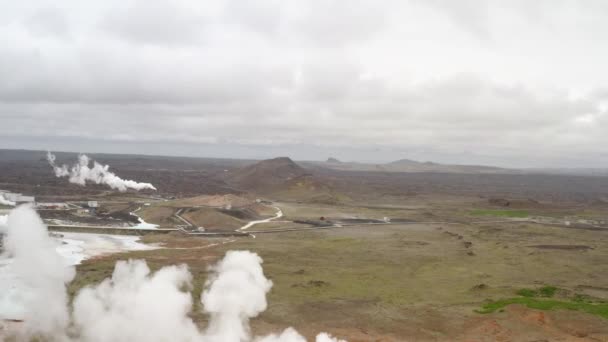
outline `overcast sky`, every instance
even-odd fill
[[[528,166],[608,167],[608,1],[512,0],[508,1],[444,0],[381,1],[283,0],[254,1],[146,0],[62,1],[0,0],[0,148],[50,149],[83,152],[114,152],[248,158],[263,158],[286,154],[296,159],[325,159],[330,156],[341,159],[379,162],[405,158],[453,163]]]

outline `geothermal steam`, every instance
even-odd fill
[[[306,342],[305,338],[290,327],[281,333],[252,338],[248,322],[267,308],[266,295],[273,283],[265,277],[261,264],[262,260],[257,254],[246,251],[229,251],[219,263],[211,269],[211,274],[201,298],[204,309],[210,316],[209,326],[202,331],[190,318],[192,307],[192,277],[186,265],[164,267],[152,273],[144,260],[118,261],[112,276],[97,285],[84,288],[76,295],[71,311],[67,304],[66,285],[74,277],[74,268],[63,264],[44,225],[33,209],[22,206],[12,211],[8,219],[8,228],[5,243],[7,253],[14,258],[11,267],[29,285],[21,290],[19,295],[7,299],[5,293],[0,292],[0,303],[13,303],[22,307],[25,329],[9,330],[8,335],[16,334],[19,341],[37,337],[51,341],[115,342],[152,342],[159,341],[200,342]],[[321,332],[316,338],[316,342],[344,342]],[[0,320],[0,341],[3,334]],[[6,318],[0,310],[0,318]]]
[[[148,189],[157,190],[151,183],[141,183],[131,180],[125,180],[117,176],[112,172],[109,171],[109,165],[102,165],[97,162],[93,161],[93,167],[89,166],[91,161],[87,156],[83,154],[79,156],[78,162],[71,167],[67,165],[58,166],[55,161],[57,157],[48,151],[47,156],[47,160],[54,170],[56,177],[69,177],[69,182],[84,186],[87,181],[107,185],[122,192],[131,189],[139,190]]]
[[[12,275],[19,280],[20,289],[4,289],[5,286],[0,286],[3,290],[0,296],[0,318],[18,319],[27,318],[22,333],[30,337],[41,336],[63,336],[69,322],[69,316],[66,304],[67,298],[65,285],[73,279],[75,272],[74,267],[67,267],[66,261],[56,252],[56,242],[49,237],[45,226],[34,210],[26,206],[21,206],[11,211],[6,222],[4,245],[5,250],[3,258],[12,257],[12,262],[8,266]],[[20,317],[6,317],[7,314],[15,314]]]
[[[5,232],[7,228],[6,225],[7,225],[8,215],[0,215],[0,234],[6,233]],[[1,239],[1,235],[0,237]]]

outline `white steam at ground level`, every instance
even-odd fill
[[[25,206],[20,206],[10,213],[7,220],[7,227],[3,241],[5,252],[3,256],[12,257],[10,265],[12,275],[21,280],[22,287],[0,294],[1,308],[7,308],[14,312],[8,312],[22,315],[26,319],[19,334],[20,339],[39,336],[59,336],[64,334],[69,324],[69,312],[66,305],[67,295],[65,287],[75,276],[75,268],[67,266],[65,261],[55,250],[56,244],[49,236],[43,222],[32,208]],[[0,312],[3,317],[7,313]]]
[[[78,162],[71,167],[67,165],[58,166],[56,163],[56,156],[49,152],[47,152],[47,159],[54,171],[56,177],[68,177],[70,183],[85,186],[87,181],[99,184],[105,184],[112,188],[123,192],[128,189],[141,190],[148,189],[157,190],[151,183],[141,183],[131,180],[125,180],[117,176],[109,170],[109,165],[103,165],[93,161],[93,167],[89,166],[91,160],[84,154],[80,155]]]
[[[205,313],[210,314],[210,321],[206,329],[201,329],[190,317],[193,304],[192,295],[188,292],[192,287],[192,277],[186,265],[169,266],[152,273],[144,260],[118,261],[112,276],[99,284],[82,289],[75,297],[72,306],[68,306],[66,286],[75,275],[74,267],[67,265],[58,254],[45,226],[33,209],[22,205],[10,213],[7,222],[4,259],[12,258],[11,266],[18,276],[27,280],[28,288],[19,288],[8,297],[4,292],[0,294],[0,309],[20,304],[23,315],[23,324],[0,324],[0,338],[11,337],[25,341],[37,338],[50,341],[116,342],[149,342],[160,341],[195,342],[306,342],[305,338],[290,327],[280,333],[257,337],[250,332],[249,321],[267,308],[266,295],[273,283],[265,277],[261,264],[262,260],[257,254],[246,251],[231,251],[214,267],[201,297]],[[316,342],[344,342],[321,332],[316,338]],[[6,318],[8,313],[4,309],[0,316]]]
[[[0,233],[3,233],[5,231],[7,223],[8,217],[8,215],[0,215]]]

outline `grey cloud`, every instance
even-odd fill
[[[64,14],[58,8],[50,7],[46,7],[37,10],[29,17],[24,20],[24,24],[28,29],[30,33],[36,36],[43,36],[41,37],[51,36],[64,37],[68,35],[70,30],[68,22]]]
[[[431,6],[445,13],[449,19],[453,21],[457,25],[462,27],[471,34],[477,38],[485,42],[489,41],[491,38],[491,33],[489,27],[489,1],[469,0],[461,0],[457,2],[448,0],[431,0],[429,1],[422,1],[419,3]]]
[[[124,141],[146,153],[148,146],[181,146],[174,151],[184,151],[187,144],[202,145],[210,152],[214,146],[228,155],[244,157],[249,145],[258,157],[262,149],[311,156],[318,146],[356,156],[356,151],[382,149],[381,158],[403,158],[402,152],[418,155],[419,159],[468,163],[476,155],[515,164],[519,160],[557,162],[562,154],[575,154],[591,163],[608,141],[604,133],[608,127],[605,108],[607,83],[601,76],[606,52],[601,49],[603,32],[608,30],[607,12],[567,0],[553,7],[552,2],[513,2],[505,9],[491,1],[467,1],[463,6],[437,0],[428,5],[417,1],[246,1],[201,2],[184,0],[177,2],[120,1],[94,2],[86,6],[78,2],[2,5],[0,11],[0,138],[32,146],[42,141],[59,144],[80,139],[111,148]],[[504,25],[522,17],[517,26]],[[590,22],[573,28],[571,22]],[[562,33],[563,42],[553,38]],[[579,11],[562,11],[573,6]]]
[[[14,104],[1,106],[2,112],[18,113],[10,120],[18,120],[21,126],[39,122],[39,128],[31,127],[30,132],[47,133],[48,126],[33,118],[56,118],[56,134],[74,135],[85,125],[87,135],[103,135],[107,130],[116,135],[139,131],[138,139],[160,135],[187,138],[190,134],[194,137],[201,135],[208,138],[234,140],[241,139],[253,142],[271,137],[280,140],[296,142],[318,137],[327,134],[328,140],[324,143],[337,143],[349,140],[349,136],[356,136],[359,144],[372,143],[377,137],[374,132],[379,132],[385,142],[398,143],[390,140],[393,132],[396,136],[409,134],[421,129],[429,129],[436,132],[451,131],[466,132],[467,136],[478,130],[495,134],[511,130],[524,131],[547,129],[566,124],[578,114],[596,110],[593,103],[587,100],[572,102],[565,100],[565,94],[556,94],[546,99],[538,98],[523,88],[502,88],[488,82],[459,78],[410,89],[399,89],[372,97],[363,102],[358,102],[359,92],[353,97],[347,92],[325,97],[324,101],[312,102],[306,93],[302,95],[295,89],[287,100],[271,96],[260,102],[252,100],[231,104],[181,104],[163,105],[142,103],[134,105],[112,104],[87,105],[87,114],[79,114],[83,107],[78,104]],[[275,102],[290,104],[289,112],[281,105],[271,105]],[[331,84],[329,92],[336,88]],[[61,123],[70,119],[66,126]],[[96,125],[86,125],[95,121]]]
[[[122,39],[135,44],[141,43],[146,44],[157,44],[173,46],[183,44],[193,44],[200,43],[205,27],[205,19],[197,6],[193,6],[196,2],[187,3],[183,1],[172,1],[164,0],[150,1],[136,0],[134,1],[126,1],[118,7],[110,9],[99,23],[101,29],[113,35],[118,39]]]
[[[285,1],[279,0],[257,1],[250,1],[228,0],[225,8],[226,20],[231,20],[235,25],[239,25],[258,34],[265,35],[278,35],[282,25],[285,19],[282,19],[285,9],[283,5]]]
[[[80,53],[85,59],[56,62],[35,54],[8,54],[0,58],[7,68],[3,78],[0,82],[0,100],[8,102],[123,103],[173,103],[222,102],[255,98],[289,81],[290,71],[280,66],[247,64],[235,65],[222,61],[212,61],[213,65],[205,63],[204,57],[199,61],[192,58],[178,58],[168,57],[161,67],[156,65],[145,57],[126,55],[104,56],[100,48]]]
[[[363,1],[353,1],[344,0],[340,1],[315,1],[315,6],[302,6],[298,8],[298,15],[293,20],[294,31],[318,44],[338,45],[348,43],[365,41],[372,36],[378,33],[384,26],[384,19],[386,14],[387,8],[382,1],[377,2]]]
[[[313,0],[304,2],[292,0],[282,1],[249,1],[244,3],[240,1],[230,0],[225,8],[225,21],[238,25],[262,35],[276,43],[292,47],[296,45],[327,47],[343,46],[352,43],[358,43],[379,33],[385,25],[384,20],[388,11],[387,1],[360,1],[338,0],[333,1]]]

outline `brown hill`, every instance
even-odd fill
[[[320,203],[340,203],[349,200],[348,196],[338,192],[334,189],[331,179],[315,174],[309,169],[302,167],[290,159],[285,157],[264,160],[252,165],[236,170],[228,176],[227,182],[240,189],[251,191],[257,194],[265,195],[280,200],[290,200]]]
[[[310,172],[297,164],[287,157],[273,158],[275,159],[264,160],[237,170],[231,173],[228,177],[228,182],[241,189],[261,191],[272,191],[282,187],[285,183],[295,179],[310,175]]]

